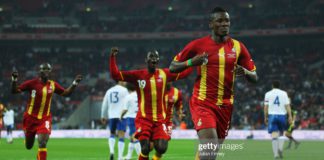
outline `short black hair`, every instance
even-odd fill
[[[221,7],[216,7],[212,10],[211,14],[222,12],[227,12],[227,10]]]
[[[127,82],[126,87],[129,91],[134,91],[135,89],[135,85],[131,84],[132,83],[128,83]]]
[[[159,55],[159,52],[155,49],[151,50],[150,49],[147,53],[147,55],[155,53]]]
[[[274,80],[272,83],[273,88],[279,88],[280,86],[280,81],[278,80]]]
[[[216,7],[210,12],[209,17],[209,19],[212,20],[213,19],[213,15],[216,13],[220,13],[227,12],[227,10],[221,7]]]

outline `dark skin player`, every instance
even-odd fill
[[[49,79],[51,71],[51,65],[47,63],[44,63],[40,65],[39,70],[39,78],[45,85]],[[77,85],[82,79],[82,77],[81,75],[77,75],[74,81],[75,83],[71,85],[66,89],[64,91],[61,95],[62,96],[68,96],[73,92]],[[13,92],[15,94],[23,92],[18,88],[19,85],[17,84],[18,72],[16,71],[15,70],[12,74],[12,84],[11,88],[12,94]],[[49,139],[49,134],[38,134],[38,140],[39,148],[46,148],[46,145]],[[35,137],[26,137],[26,141],[25,146],[27,150],[32,149],[33,145],[34,145]]]
[[[224,42],[228,39],[230,24],[230,17],[228,12],[224,10],[220,11],[214,12],[210,14],[209,28],[211,29],[211,36],[214,41],[219,44]],[[192,65],[190,66],[187,65],[186,61],[182,62],[174,61],[173,60],[169,68],[170,72],[177,73],[178,73],[192,66],[194,66],[193,67],[202,65],[206,63],[207,62],[208,54],[210,54],[205,52],[205,53],[198,55],[194,56],[192,59]],[[213,141],[213,143],[219,144],[223,143],[223,140],[218,139],[216,128],[205,128],[207,129],[202,129],[198,131],[198,134],[199,140],[209,140]],[[250,71],[239,65],[235,65],[235,71],[237,76],[245,76],[245,77],[249,82],[256,83],[258,79],[257,73],[254,71]],[[216,159],[216,154],[215,157],[211,158],[212,159]]]
[[[159,61],[159,55],[157,51],[151,51],[147,53],[147,58],[146,56],[145,61],[147,65],[147,69],[149,73],[154,74],[157,68]],[[154,147],[154,148],[160,156],[166,152],[168,145],[168,141],[164,139],[158,139],[153,141]],[[150,140],[140,140],[142,154],[148,155],[150,151]],[[111,55],[112,53],[115,57],[117,55],[119,51],[117,47],[113,47],[111,50]]]

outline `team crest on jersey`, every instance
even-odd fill
[[[235,48],[233,46],[232,51],[232,52],[236,52]]]
[[[48,93],[52,93],[52,90],[53,92],[52,86],[50,86],[48,92]]]
[[[201,126],[202,124],[201,119],[200,117],[197,123],[197,126]]]
[[[228,56],[226,57],[231,58],[236,58],[236,54],[234,53],[230,53],[226,55]]]

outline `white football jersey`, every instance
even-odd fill
[[[14,112],[11,108],[9,111],[4,112],[4,114],[3,121],[5,125],[14,125]]]
[[[124,117],[127,118],[135,118],[137,114],[138,110],[138,101],[137,94],[135,91],[126,96],[125,101],[124,109],[127,110],[127,111]]]
[[[118,84],[112,87],[113,88],[108,89],[105,95],[102,103],[101,114],[101,118],[110,118],[108,119],[116,118],[120,118],[121,113],[124,108],[123,106],[124,104],[125,96],[129,94],[127,89],[126,88]]]
[[[280,89],[275,88],[270,91],[268,91],[265,95],[265,99],[264,101],[265,105],[268,105],[268,114],[283,115],[287,114],[287,112],[285,106],[290,104],[289,99],[287,92],[284,91]]]

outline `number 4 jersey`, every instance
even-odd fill
[[[269,107],[268,109],[268,113],[272,115],[283,115],[287,114],[287,112],[285,106],[290,104],[289,99],[287,94],[288,93],[284,91],[276,88],[275,88],[270,91],[269,91],[265,94],[265,98],[264,103]]]
[[[166,109],[164,103],[164,99],[166,87],[167,82],[174,81],[185,77],[191,73],[192,69],[188,69],[183,72],[179,74],[175,74],[171,73],[168,69],[158,69],[158,67],[154,73],[148,73],[147,69],[127,71],[119,71],[117,66],[115,57],[111,55],[110,60],[110,67],[111,77],[116,80],[122,81],[126,81],[135,85],[136,86],[136,90],[138,97],[138,101],[139,111],[136,118],[140,117],[148,119],[154,121],[159,121],[161,122],[165,120],[166,116]]]

